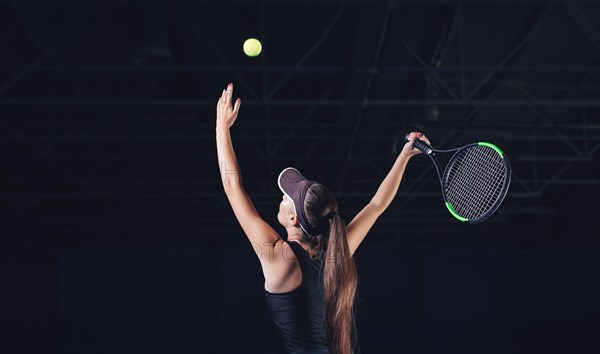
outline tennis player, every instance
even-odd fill
[[[413,132],[370,202],[346,225],[340,216],[336,198],[326,187],[305,177],[296,169],[289,167],[280,172],[277,183],[282,193],[277,219],[287,232],[285,239],[260,217],[243,185],[241,173],[235,154],[229,130],[237,118],[241,103],[239,97],[232,105],[233,85],[229,84],[217,102],[216,111],[216,136],[219,167],[225,192],[236,217],[259,258],[265,279],[264,285],[267,307],[291,354],[358,354],[359,350],[356,329],[354,303],[358,280],[353,255],[377,219],[386,209],[396,194],[407,164],[411,157],[422,152],[411,146],[417,137],[430,144],[424,135]]]

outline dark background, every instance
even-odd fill
[[[0,10],[0,353],[283,353],[283,343],[265,309],[261,266],[231,211],[220,184],[215,145],[215,103],[223,88],[232,81],[243,105],[232,133],[246,188],[262,216],[283,233],[276,220],[280,193],[275,180],[281,169],[294,165],[310,178],[326,184],[339,198],[341,216],[348,222],[368,202],[398,154],[403,133],[416,130],[425,132],[435,147],[452,148],[476,141],[494,142],[509,155],[513,168],[512,185],[500,209],[483,224],[465,225],[452,218],[443,205],[435,172],[425,156],[412,159],[395,200],[355,254],[359,275],[359,336],[363,353],[598,353],[600,326],[600,7],[598,2],[570,1],[521,2],[393,1],[314,2],[92,1],[1,1]],[[255,58],[246,57],[240,48],[248,36],[261,39],[264,53]]]

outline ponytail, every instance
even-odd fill
[[[331,220],[328,240],[324,256],[324,271],[323,275],[324,287],[324,310],[325,332],[326,338],[330,346],[332,354],[352,354],[356,339],[355,316],[353,307],[357,286],[357,274],[354,260],[351,256],[346,236],[346,227],[340,216],[336,215]]]
[[[337,213],[337,202],[335,198],[327,188],[320,184],[313,184],[307,191],[304,207],[308,221],[313,225],[319,225],[323,233],[318,237],[310,239],[309,243],[320,243],[319,252],[323,277],[323,301],[325,337],[330,349],[330,354],[358,354],[358,340],[356,329],[354,302],[357,289],[358,281],[356,266],[348,245],[346,234],[346,225],[342,219]]]

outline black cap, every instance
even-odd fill
[[[304,232],[311,236],[317,236],[322,233],[319,229],[312,226],[308,221],[304,212],[304,204],[306,192],[310,186],[316,182],[306,179],[299,171],[292,167],[288,167],[281,172],[278,178],[278,184],[280,189],[287,197],[291,199],[300,225]]]

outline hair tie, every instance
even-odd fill
[[[328,219],[329,220],[330,220],[334,217],[338,215],[336,211],[332,211],[327,215]]]

